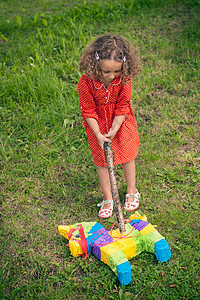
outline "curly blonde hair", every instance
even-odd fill
[[[119,62],[123,62],[122,67],[121,79],[125,82],[130,79],[130,77],[138,76],[140,71],[139,60],[136,53],[136,49],[132,46],[131,46],[127,40],[119,35],[111,35],[109,34],[98,37],[86,47],[82,53],[79,64],[79,71],[84,72],[89,76],[93,76],[97,78],[101,75],[100,60],[107,59],[111,59]]]

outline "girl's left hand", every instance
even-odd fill
[[[116,131],[115,131],[111,129],[110,129],[108,133],[106,134],[105,135],[106,138],[110,138],[108,139],[112,141],[116,133]]]
[[[108,133],[104,135],[106,136],[105,137],[109,138],[112,141],[114,137],[118,131],[126,117],[126,115],[118,115],[120,116],[116,116],[113,121],[112,125]]]

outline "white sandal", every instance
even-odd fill
[[[125,205],[124,207],[126,211],[133,211],[137,209],[138,209],[139,205],[139,203],[140,195],[138,191],[137,192],[136,194],[126,194],[126,198]],[[135,198],[134,199],[134,201],[132,202],[128,202],[127,199],[131,197]]]
[[[98,215],[99,217],[105,219],[111,217],[113,212],[113,200],[105,200],[101,203],[96,205],[99,207],[101,207]],[[110,208],[103,209],[105,208],[102,207],[106,204],[110,203],[108,204],[110,204]]]

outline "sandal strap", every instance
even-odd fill
[[[130,197],[132,197],[136,199],[137,200],[141,199],[140,198],[140,195],[138,191],[136,194],[126,194],[126,199]]]
[[[110,203],[112,205],[113,204],[113,200],[102,200],[104,201],[96,205],[99,207],[100,207],[106,204]]]

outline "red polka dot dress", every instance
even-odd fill
[[[111,143],[114,153],[114,165],[125,163],[135,159],[137,155],[139,146],[139,137],[135,117],[132,108],[132,102],[131,98],[132,94],[132,80],[128,81],[124,86],[120,76],[116,77],[109,85],[107,89],[102,82],[97,81],[94,77],[90,77],[85,74],[80,79],[78,87],[80,102],[79,106],[81,110],[81,115],[85,118],[93,118],[97,120],[100,130],[102,134],[107,134],[112,125],[115,116],[124,115],[126,114],[126,117]],[[107,166],[105,161],[104,152],[98,144],[96,137],[85,120],[84,120],[83,124],[85,128],[95,165],[100,166]]]

